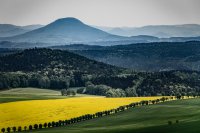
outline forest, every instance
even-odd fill
[[[48,49],[44,48],[42,49],[34,48],[11,54],[0,57],[0,89],[7,89],[21,87],[35,87],[53,89],[67,89],[71,87],[80,87],[78,93],[90,94],[97,95],[101,95],[109,97],[141,96],[162,96],[166,95],[170,96],[179,95],[185,96],[186,95],[199,95],[200,91],[200,73],[196,71],[180,70],[167,71],[157,72],[139,72],[114,66],[91,60],[86,58],[67,51],[55,50]]]

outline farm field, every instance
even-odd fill
[[[29,87],[30,88],[18,88],[2,91],[0,91],[0,103],[11,102],[18,101],[33,100],[37,100],[54,99],[59,99],[70,98],[72,97],[61,96],[61,92],[56,90],[42,89],[37,88],[33,88]],[[76,97],[84,97],[89,95],[80,94],[77,94]],[[90,96],[92,96],[91,94]]]
[[[68,98],[60,99],[38,100],[18,101],[14,102],[2,103],[0,105],[0,117],[1,115],[0,124],[0,128],[5,127],[22,126],[28,126],[31,124],[50,122],[55,121],[68,119],[80,116],[86,114],[92,114],[97,112],[111,109],[116,108],[120,106],[129,104],[134,102],[138,102],[144,100],[152,100],[157,99],[162,97],[147,97],[125,98],[109,98],[89,96],[83,96],[81,97]],[[58,95],[54,95],[54,94],[53,90],[52,92],[53,93],[49,92],[48,93],[52,98],[52,96],[59,97]],[[13,91],[8,93],[12,94],[16,96],[18,92],[14,90]],[[48,96],[46,91],[47,90],[39,90],[41,91]],[[37,95],[42,96],[43,96],[42,93]],[[29,91],[30,92],[31,88]],[[47,98],[49,97],[44,97]]]
[[[162,103],[154,105],[144,106],[131,109],[112,115],[104,117],[83,122],[68,126],[55,128],[45,129],[39,130],[33,132],[40,133],[61,133],[65,132],[70,133],[123,133],[178,133],[196,133],[200,132],[200,126],[199,128],[200,122],[200,98],[196,99],[180,100]],[[168,121],[172,121],[172,125],[168,125]],[[175,123],[176,120],[179,120],[179,123]]]

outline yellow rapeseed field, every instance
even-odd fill
[[[138,102],[144,100],[152,100],[157,99],[162,97],[146,97],[124,98],[115,98],[93,97],[78,97],[76,98],[61,99],[47,100],[38,100],[24,101],[5,103],[0,104],[0,129],[4,127],[10,127],[17,126],[15,127],[22,126],[22,127],[27,126],[27,127],[31,124],[38,124],[42,123],[68,119],[72,118],[86,114],[93,114],[97,112],[111,109],[116,108],[120,106],[129,104],[134,102]]]

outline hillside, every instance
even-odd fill
[[[60,89],[72,87],[85,87],[85,89],[80,90],[80,93],[87,94],[108,96],[109,97],[141,96],[169,95],[199,95],[200,89],[200,81],[199,83],[200,73],[197,71],[182,71],[178,70],[174,71],[150,72],[139,72],[121,68],[98,62],[76,54],[66,51],[46,49],[30,49],[0,57],[0,90],[5,89],[21,87],[32,87],[54,89]],[[101,48],[100,46],[95,48]]]
[[[30,88],[18,88],[2,91],[0,91],[0,103],[14,102],[17,101],[34,100],[53,99],[58,99],[65,98],[67,97],[62,97],[60,93],[60,91],[46,89],[32,88],[28,87]]]
[[[161,133],[159,132],[166,133],[195,133],[200,132],[200,128],[197,127],[200,123],[200,115],[198,111],[200,109],[198,105],[200,104],[200,99],[192,99],[188,100],[182,100],[167,102],[160,104],[140,107],[131,109],[121,113],[119,113],[101,118],[93,119],[88,121],[82,122],[76,124],[63,127],[46,129],[37,131],[34,132],[39,133],[61,133],[65,132],[76,133],[122,133],[120,132],[127,133]],[[168,121],[172,121],[172,125],[168,125]],[[176,121],[177,120],[180,122],[176,123]]]
[[[39,49],[35,48],[37,49],[29,49],[18,53],[0,57],[0,71],[3,72],[13,72],[17,71],[32,72],[36,71],[35,72],[43,70],[47,70],[59,68],[60,69],[64,69],[65,74],[69,74],[72,72],[76,73],[77,72],[91,74],[96,73],[103,74],[107,74],[111,73],[115,71],[116,67],[88,59],[82,56],[77,55],[70,52],[58,50],[44,49]]]
[[[126,45],[122,45],[106,47],[102,47],[83,45],[71,45],[67,46],[53,47],[54,48],[61,49],[65,50],[66,49],[73,51],[73,52],[98,61],[117,66],[126,68],[130,68],[134,70],[141,71],[156,71],[179,70],[193,70],[200,71],[200,66],[199,68],[200,62],[200,42],[196,42],[194,41],[192,42],[163,42],[147,43],[143,43]]]
[[[2,116],[0,120],[0,129],[4,127],[22,126],[22,127],[36,124],[37,123],[42,123],[56,121],[69,119],[77,117],[88,114],[94,114],[102,111],[114,109],[124,105],[128,105],[135,102],[140,102],[143,100],[154,100],[162,98],[160,97],[142,97],[120,98],[113,98],[97,97],[93,97],[87,96],[89,97],[75,97],[59,99],[36,100],[23,101],[0,104],[0,115]],[[14,108],[11,107],[16,107]],[[13,117],[10,116],[15,116]]]
[[[4,56],[0,56],[0,89],[4,89],[20,87],[36,87],[41,88],[60,89],[72,87],[76,87],[85,86],[86,82],[96,77],[105,75],[109,76],[110,75],[115,75],[123,71],[123,69],[95,61],[73,53],[66,51],[46,49],[40,49],[34,48],[36,49],[29,49],[12,54],[9,54]]]
[[[37,88],[28,87],[24,88],[18,88],[12,89],[1,91],[0,92],[0,103],[4,103],[20,101],[37,100],[42,100],[59,99],[71,98],[82,97],[93,97],[92,95],[80,94],[76,94],[76,96],[62,96],[60,90],[45,89]],[[96,96],[94,97],[99,97],[97,96]],[[77,87],[76,89],[78,89]]]

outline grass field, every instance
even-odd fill
[[[19,89],[14,89],[0,92],[0,128],[4,127],[21,126],[38,123],[37,124],[46,122],[66,119],[84,114],[92,113],[97,112],[103,110],[114,108],[128,103],[133,102],[144,100],[148,100],[149,98],[112,98],[97,97],[85,95],[78,95],[72,98],[60,96],[60,91],[42,89],[32,88],[17,88]],[[90,120],[67,126],[63,127],[54,128],[38,130],[32,132],[43,133],[64,133],[62,132],[74,133],[134,133],[132,132],[139,133],[196,133],[200,132],[199,123],[200,125],[200,99],[191,99],[187,100],[181,100],[162,103],[161,104],[144,106],[131,109],[112,115],[100,118]],[[172,121],[174,123],[172,125],[168,125],[168,121]],[[179,124],[174,122],[179,119]],[[158,98],[160,97],[153,97],[153,99]]]
[[[0,91],[0,103],[11,102],[18,101],[33,100],[37,100],[54,99],[61,99],[68,98],[70,97],[62,96],[61,95],[60,91],[46,89],[32,88],[16,88],[14,89],[4,91]],[[76,97],[84,97],[89,95],[80,94],[77,94]]]
[[[93,114],[100,111],[103,111],[119,107],[120,106],[129,104],[134,102],[138,102],[144,100],[152,100],[157,99],[162,97],[150,97],[128,98],[111,98],[99,97],[80,95],[79,97],[67,98],[63,98],[63,96],[60,96],[60,92],[49,90],[30,88],[20,88],[15,90],[16,89],[1,92],[1,95],[4,96],[6,95],[9,100],[7,102],[4,98],[3,101],[5,102],[0,104],[0,117],[1,115],[0,124],[0,128],[5,127],[22,126],[22,127],[36,124],[61,120],[65,120],[87,114]],[[24,101],[19,101],[18,97],[23,97],[19,100],[26,100]],[[35,100],[35,99],[39,98],[43,100]],[[11,96],[13,98],[10,101]],[[44,99],[49,99],[45,101]],[[33,98],[33,100],[29,100]]]
[[[191,99],[187,100],[172,101],[159,104],[140,107],[135,108],[119,113],[101,118],[94,119],[87,121],[68,126],[55,128],[45,129],[39,130],[33,132],[42,133],[65,133],[63,132],[70,133],[199,133],[200,131],[200,99]],[[172,125],[168,125],[168,121],[172,121],[173,123]],[[175,123],[176,120],[179,120],[179,123]]]

